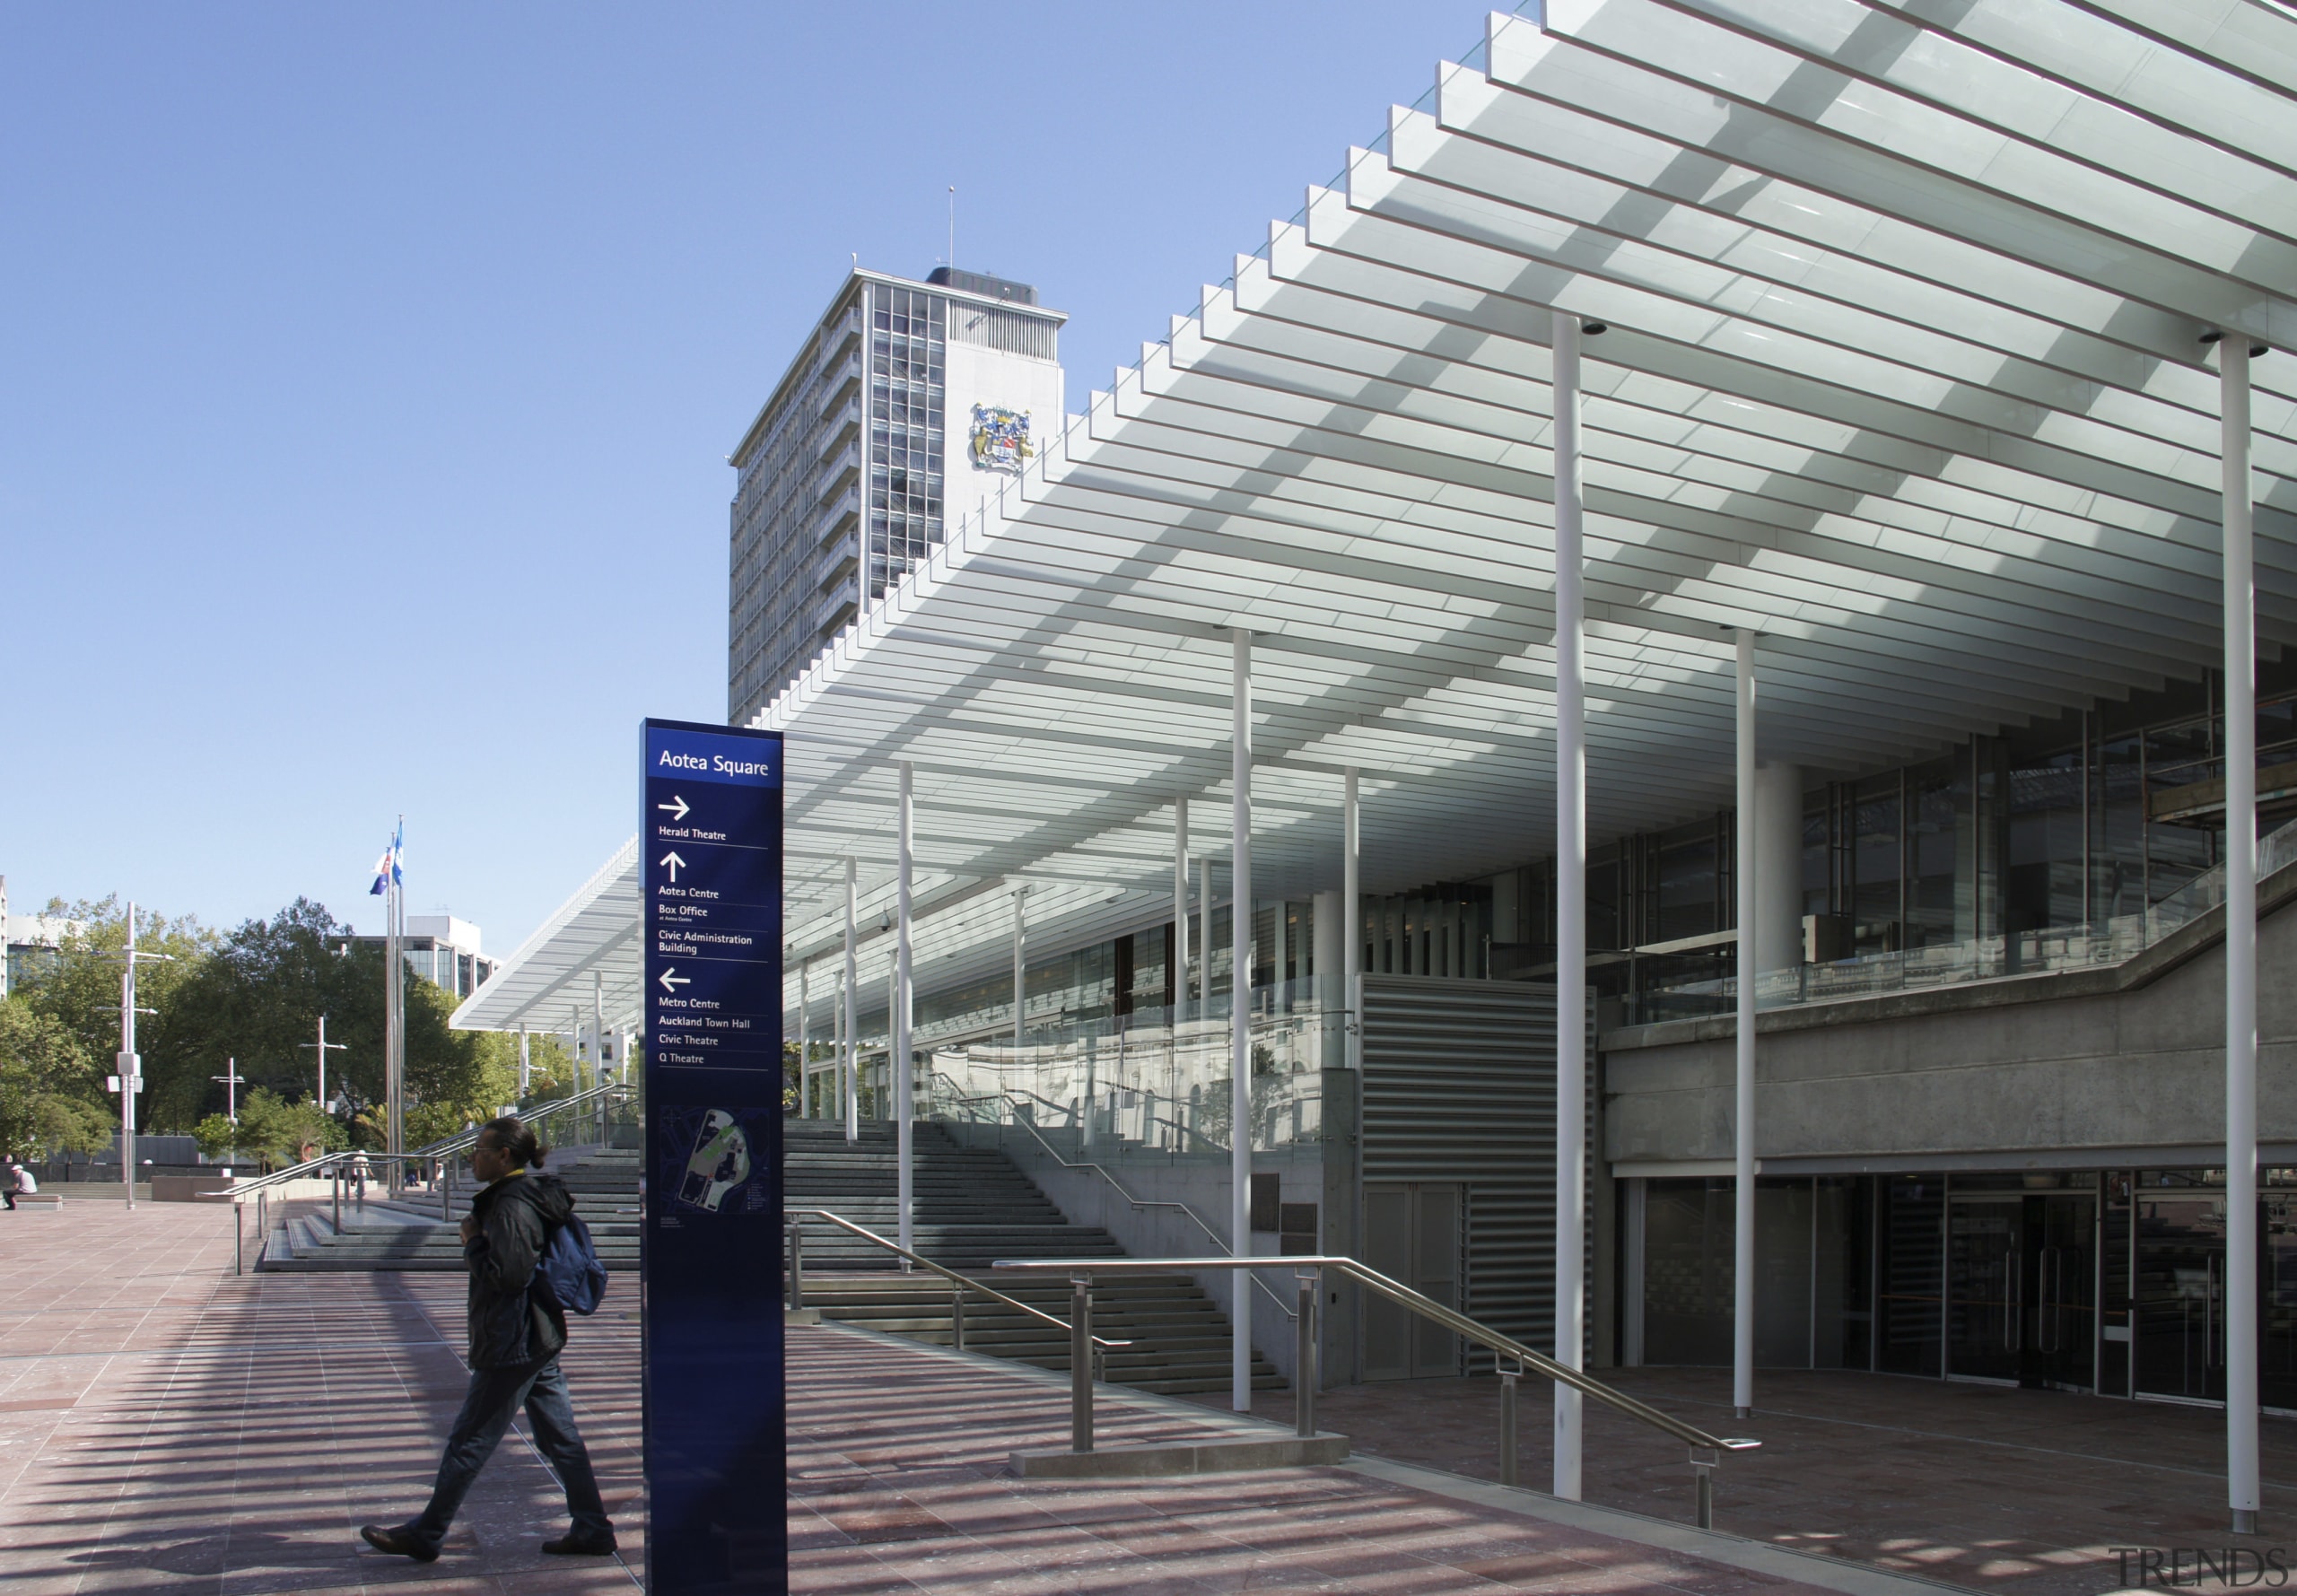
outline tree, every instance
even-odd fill
[[[22,995],[0,999],[0,1152],[22,1158],[44,1157],[57,1148],[90,1153],[109,1145],[118,1120],[100,1095],[101,1081],[80,1034]]]
[[[305,1147],[316,1147],[322,1151],[344,1149],[350,1142],[343,1124],[310,1098],[292,1103],[260,1086],[250,1091],[241,1102],[239,1126],[229,1145],[240,1152],[258,1155],[284,1162],[298,1159]]]
[[[121,953],[127,943],[127,911],[115,896],[97,901],[49,901],[44,913],[78,922],[79,928],[62,943],[54,960],[31,972],[12,999],[43,1024],[42,1041],[19,1031],[16,1045],[31,1047],[43,1057],[60,1058],[57,1033],[71,1038],[74,1067],[49,1072],[37,1088],[17,1083],[13,1099],[28,1104],[38,1095],[48,1144],[84,1151],[109,1145],[118,1119],[117,1101],[102,1088],[120,1046]],[[175,920],[142,909],[136,912],[137,949],[170,955],[169,960],[138,964],[137,1007],[164,1011],[173,994],[200,965],[214,944],[214,935],[190,916]],[[139,1051],[145,1054],[147,1084],[152,1078],[149,1031],[139,1033]],[[138,1121],[152,1125],[152,1094],[147,1086]]]
[[[574,1089],[574,1060],[570,1048],[555,1034],[529,1034],[528,1060],[529,1083],[525,1101],[528,1103],[542,1103],[571,1095]],[[507,1049],[507,1061],[511,1080],[515,1084],[518,1068],[518,1041],[515,1033],[497,1033]]]
[[[328,1057],[329,1096],[342,1086],[370,1100],[381,1095],[382,955],[378,948],[349,942],[350,932],[321,904],[300,898],[270,918],[248,920],[188,968],[156,1007],[146,1054],[146,1115],[154,1129],[188,1128],[224,1105],[224,1089],[215,1079],[235,1058],[242,1078],[287,1103],[315,1095],[318,1073],[312,1043],[320,1015],[328,1017],[330,1042],[346,1045]]]

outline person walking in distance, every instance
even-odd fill
[[[461,1226],[468,1282],[469,1386],[444,1449],[430,1502],[419,1516],[397,1527],[363,1526],[360,1535],[378,1550],[428,1563],[433,1559],[471,1484],[522,1406],[536,1444],[558,1475],[573,1522],[568,1535],[542,1543],[542,1551],[555,1555],[607,1555],[617,1547],[586,1448],[579,1435],[559,1357],[567,1338],[565,1313],[536,1270],[554,1233],[572,1217],[575,1199],[560,1180],[541,1171],[545,1155],[532,1130],[514,1116],[503,1116],[481,1126],[470,1155],[473,1174],[483,1185]]]

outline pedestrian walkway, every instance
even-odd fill
[[[508,1440],[478,1483],[440,1562],[425,1567],[366,1551],[355,1539],[359,1522],[405,1517],[421,1504],[463,1382],[459,1281],[441,1276],[421,1295],[395,1275],[232,1277],[229,1208],[70,1201],[52,1215],[0,1217],[0,1588],[15,1596],[113,1592],[253,1596],[431,1584],[502,1596],[629,1592],[636,1583],[622,1562],[544,1558],[538,1541],[563,1528],[563,1502],[540,1461],[518,1439]],[[610,1509],[630,1523],[624,1557],[633,1567],[642,1547],[634,1454],[591,1442]],[[568,1365],[582,1424],[593,1427],[590,1362],[629,1362],[632,1337],[583,1336]]]
[[[1270,1589],[1432,1592],[1483,1591],[1894,1593],[1917,1590],[1908,1572],[2020,1596],[2086,1596],[2120,1584],[2111,1546],[2223,1547],[2214,1413],[2032,1392],[1850,1375],[1766,1376],[1755,1453],[1725,1462],[1717,1482],[1717,1524],[1744,1539],[1693,1531],[1681,1449],[1589,1411],[1587,1506],[1479,1483],[1496,1477],[1496,1387],[1490,1380],[1421,1382],[1328,1392],[1320,1416],[1355,1439],[1358,1457],[1340,1467],[1117,1483],[1015,1478],[1009,1452],[1068,1443],[1065,1377],[843,1326],[790,1334],[792,1590],[825,1592],[1175,1592]],[[582,1596],[635,1589],[643,1553],[635,1295],[618,1279],[599,1315],[579,1324],[566,1359],[579,1414],[624,1547],[621,1560],[572,1563],[540,1557],[538,1542],[562,1527],[562,1499],[540,1461],[515,1434],[488,1467],[437,1565],[415,1565],[362,1548],[357,1524],[404,1517],[420,1503],[461,1387],[461,1280],[450,1275],[231,1275],[231,1217],[225,1208],[69,1202],[59,1213],[0,1218],[0,1588],[12,1596],[289,1596],[420,1585],[503,1596]],[[1104,1388],[1098,1426],[1103,1444],[1212,1438],[1240,1421],[1177,1399]],[[1624,1384],[1691,1417],[1722,1423],[1727,1376],[1717,1371],[1626,1371]],[[2297,1522],[2297,1426],[2267,1421],[2267,1531]],[[1544,1478],[1544,1391],[1534,1387],[1524,1426],[1524,1478]]]
[[[791,1464],[792,1590],[839,1593],[1183,1593],[1266,1590],[1366,1592],[1683,1592],[1699,1596],[1815,1596],[1822,1590],[1882,1596],[1934,1589],[1891,1575],[1643,1519],[1378,1462],[1172,1479],[1083,1481],[1016,1479],[1006,1465],[1011,1449],[1066,1445],[1069,1413],[1065,1377],[849,1329],[792,1333]],[[1237,1422],[1169,1398],[1104,1388],[1099,1429],[1105,1443],[1183,1437]]]
[[[2114,1548],[2286,1548],[2297,1529],[2297,1423],[2269,1417],[2263,1426],[2265,1535],[2236,1538],[2227,1533],[2223,1421],[2218,1410],[1980,1384],[1856,1374],[1762,1372],[1755,1420],[1732,1420],[1727,1369],[1607,1370],[1606,1381],[1714,1431],[1758,1436],[1761,1451],[1731,1458],[1717,1473],[1716,1523],[1724,1530],[1786,1546],[2016,1596],[2083,1596],[2117,1587],[2124,1566]],[[1358,1452],[1496,1480],[1498,1382],[1483,1378],[1368,1384],[1328,1393],[1319,1410],[1323,1424],[1351,1435]],[[1687,1522],[1690,1511],[1678,1445],[1590,1404],[1586,1424],[1585,1494],[1588,1501]],[[1521,1470],[1526,1483],[1549,1478],[1548,1389],[1527,1382]],[[1280,1420],[1289,1401],[1262,1400],[1258,1411]]]

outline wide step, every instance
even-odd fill
[[[974,1278],[1051,1319],[1065,1321],[1070,1306],[1067,1281],[988,1275],[1000,1259],[1122,1256],[1115,1240],[1099,1228],[1072,1225],[1011,1160],[997,1150],[959,1148],[935,1125],[916,1125],[913,1150],[913,1234],[920,1255]],[[1231,1351],[1227,1317],[1189,1277],[1157,1275],[1107,1279],[1095,1283],[1095,1331],[1104,1339],[1131,1342],[1104,1354],[1106,1379],[1168,1395],[1228,1391]],[[461,1271],[465,1264],[455,1221],[469,1211],[470,1190],[454,1190],[443,1220],[436,1194],[384,1199],[371,1187],[365,1205],[345,1203],[339,1234],[326,1207],[299,1213],[267,1237],[258,1267],[270,1270]],[[831,1319],[947,1347],[957,1339],[951,1284],[930,1273],[904,1273],[895,1256],[827,1222],[801,1219],[807,1304]],[[851,1145],[834,1124],[785,1122],[785,1208],[824,1209],[890,1239],[898,1230],[898,1156],[894,1127],[873,1123]],[[634,1150],[572,1148],[552,1157],[549,1168],[571,1188],[608,1270],[633,1273],[639,1267],[639,1156]],[[1061,1372],[1070,1366],[1067,1327],[970,1292],[963,1317],[965,1348]],[[1285,1379],[1255,1356],[1252,1381],[1256,1389],[1282,1389]]]

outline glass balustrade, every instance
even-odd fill
[[[1763,972],[1758,976],[1758,1007],[1772,1008],[2121,964],[2223,904],[2226,872],[2221,863],[2144,911],[2102,918],[2090,926],[2053,928],[1878,953]],[[1640,1024],[1734,1011],[1738,979],[1729,969],[1734,956],[1728,948],[1696,960],[1681,959],[1698,972],[1680,979],[1646,977],[1627,1002],[1626,1023]],[[2257,872],[2260,879],[2297,860],[2297,822],[2271,832],[2259,842]]]
[[[1227,1159],[1232,1144],[1233,1041],[1229,995],[1173,1007],[1139,1007],[1129,1015],[1029,1025],[1017,1042],[1011,1034],[919,1040],[921,1114],[956,1122],[1030,1127],[1066,1155],[1118,1161],[1150,1156],[1161,1162]],[[1249,1024],[1252,1082],[1249,1145],[1257,1152],[1314,1146],[1323,1137],[1324,1071],[1346,1067],[1345,1016],[1335,979],[1309,978],[1251,990]]]

